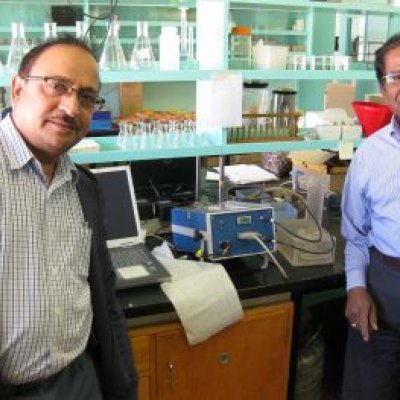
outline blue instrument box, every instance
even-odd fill
[[[93,113],[89,129],[91,132],[111,129],[112,125],[112,121],[111,112],[112,111],[100,110]]]
[[[247,238],[239,238],[239,234],[247,233],[256,234],[271,251],[275,251],[275,235],[274,212],[273,207],[260,205],[249,208],[231,207],[224,205],[212,205],[214,206],[186,207],[173,208],[171,212],[172,222],[173,243],[178,250],[200,255],[211,260],[217,260],[262,253],[266,252],[262,245],[255,239]]]

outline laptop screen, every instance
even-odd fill
[[[107,236],[107,240],[111,240],[132,237],[137,237],[139,234],[139,220],[131,176],[129,167],[114,167],[93,169],[92,172],[95,173],[100,189],[103,195],[104,203],[104,220]]]

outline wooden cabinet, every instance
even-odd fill
[[[256,307],[246,310],[243,320],[225,329],[204,342],[194,346],[189,346],[180,323],[163,324],[141,328],[133,328],[130,333],[140,377],[140,400],[224,400],[264,400],[271,399],[276,400],[286,400],[290,352],[293,306],[291,302]]]

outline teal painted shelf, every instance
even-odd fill
[[[364,12],[377,14],[398,13],[400,12],[400,8],[394,6],[378,4],[354,3],[343,3],[302,0],[298,0],[295,2],[292,0],[243,0],[239,1],[233,1],[230,3],[232,8],[239,6],[246,6],[250,7],[259,6],[285,6],[292,9],[305,8],[305,7],[317,9],[332,9],[341,12],[345,12],[364,13]]]
[[[375,73],[373,70],[244,70],[242,71],[244,79],[266,79],[273,80],[271,79],[280,80],[376,80]]]
[[[330,149],[337,149],[340,141],[334,140],[300,140],[298,141],[280,141],[253,143],[231,144],[226,145],[223,150],[225,155],[233,154],[250,153],[269,152],[286,151],[307,150]],[[361,143],[361,139],[354,142],[354,146],[357,147]]]
[[[128,70],[124,71],[101,71],[101,79],[103,83],[133,82],[157,82],[190,81],[205,80],[210,79],[212,73],[219,71],[203,70],[190,70],[170,71],[150,70],[152,71],[136,70]]]
[[[299,70],[295,71],[291,70],[236,70],[243,74],[243,78],[247,80],[307,80],[375,80],[375,73],[371,70],[326,71],[320,70]],[[101,79],[103,83],[136,82],[178,82],[204,80],[210,79],[213,73],[222,71],[202,70],[160,71],[159,70],[149,71],[143,71],[128,70],[124,71],[105,71],[101,72]],[[0,86],[9,87],[13,74],[8,72],[0,72]]]
[[[305,31],[284,30],[256,30],[258,29],[252,30],[252,35],[262,36],[307,36],[307,32]]]
[[[116,162],[127,162],[133,160],[160,159],[170,158],[204,156],[223,155],[266,152],[302,150],[329,149],[338,147],[338,141],[332,140],[291,141],[233,144],[225,144],[220,141],[224,141],[224,133],[210,133],[206,135],[206,145],[170,147],[159,148],[151,147],[145,148],[124,150],[118,146],[116,137],[101,137],[93,139],[100,145],[100,151],[82,152],[69,152],[73,161],[79,164],[96,164]],[[354,142],[354,146],[358,146],[361,140]]]
[[[167,144],[160,146],[155,143],[156,139],[150,137],[145,145],[141,144],[136,146],[141,148],[127,149],[121,148],[118,144],[118,137],[103,137],[93,138],[100,146],[100,151],[80,152],[69,152],[74,162],[84,164],[118,162],[124,162],[132,160],[160,159],[169,158],[204,156],[223,154],[223,143],[226,141],[224,132],[210,132],[194,135],[179,134],[179,140],[175,145]]]
[[[103,6],[110,7],[110,0],[75,0],[73,1],[63,0],[1,0],[0,4],[12,5],[13,4],[23,4],[40,6],[47,5],[61,5],[65,6],[69,3],[75,6],[80,5]],[[192,8],[196,6],[196,0],[118,0],[118,6],[150,7],[175,7],[183,6]]]

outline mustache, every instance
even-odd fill
[[[72,130],[79,131],[82,129],[82,126],[78,119],[77,119],[66,114],[59,114],[55,115],[49,115],[48,120],[61,123],[69,126]]]

